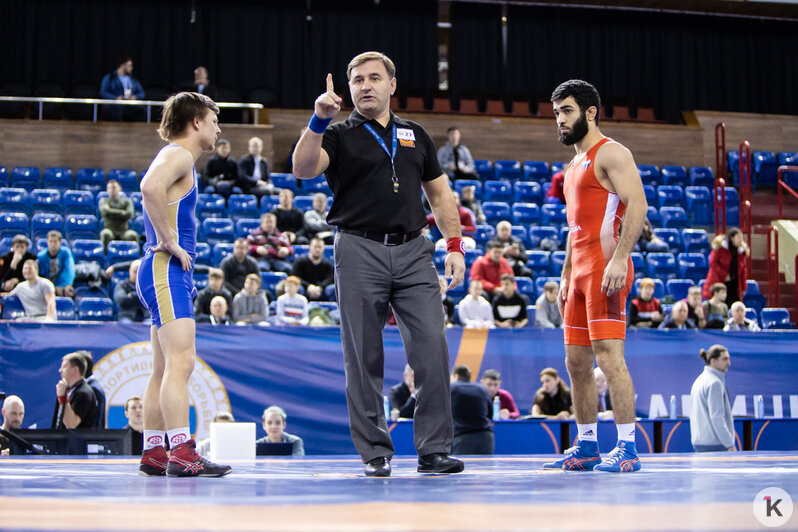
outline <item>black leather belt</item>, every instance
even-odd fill
[[[387,234],[383,233],[376,233],[359,230],[343,229],[339,229],[341,232],[354,235],[376,241],[389,246],[393,246],[402,244],[414,239],[422,234],[422,230],[418,230],[410,233],[391,233]]]

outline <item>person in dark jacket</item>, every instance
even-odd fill
[[[130,56],[123,56],[118,60],[116,69],[103,77],[100,89],[100,98],[111,100],[145,100],[145,93],[139,81],[132,77],[133,61]],[[106,120],[113,121],[142,121],[145,116],[144,107],[137,106],[107,105],[104,110]]]
[[[452,444],[452,454],[493,454],[495,444],[493,427],[491,422],[492,402],[489,393],[485,387],[480,384],[471,382],[471,373],[468,367],[461,365],[456,365],[452,372],[451,395],[451,402],[454,430],[454,438]]]
[[[236,160],[230,156],[231,150],[231,146],[229,141],[225,139],[219,139],[216,144],[216,151],[208,160],[202,175],[202,188],[205,193],[219,193],[226,197],[233,193],[241,193],[242,189],[235,187],[238,173]]]
[[[262,138],[256,137],[249,138],[248,147],[249,153],[238,160],[236,186],[240,188],[245,194],[253,194],[260,197],[265,194],[273,194],[274,188],[270,180],[269,166],[267,160],[262,156],[263,146]]]

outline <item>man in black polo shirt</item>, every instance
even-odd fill
[[[346,120],[327,127],[340,108],[342,100],[335,92],[331,73],[327,77],[327,91],[315,101],[315,112],[294,153],[294,175],[307,179],[325,172],[334,197],[327,222],[339,228],[335,238],[336,285],[341,316],[341,331],[347,383],[346,391],[352,437],[368,476],[389,476],[393,447],[388,431],[382,400],[384,360],[382,330],[392,306],[405,345],[408,361],[416,372],[417,398],[414,429],[419,472],[452,473],[463,471],[463,463],[449,456],[453,436],[448,375],[448,351],[438,281],[433,261],[434,245],[427,238],[418,238],[426,224],[420,193],[422,188],[431,206],[439,229],[447,239],[446,275],[452,277],[449,289],[461,283],[465,270],[459,216],[446,176],[441,170],[433,142],[420,125],[395,116],[389,109],[390,98],[396,89],[395,66],[386,55],[370,51],[354,57],[347,67],[350,93],[356,109]]]
[[[451,390],[454,431],[453,452],[461,454],[493,454],[495,443],[493,427],[491,423],[492,403],[490,395],[486,388],[479,383],[471,382],[471,373],[468,367],[463,365],[458,365],[453,368]]]
[[[59,429],[95,428],[97,407],[95,395],[91,388],[86,382],[84,378],[86,370],[86,361],[81,353],[76,352],[65,355],[62,359],[62,363],[59,372],[61,379],[56,386],[57,397],[56,416],[54,426]]]

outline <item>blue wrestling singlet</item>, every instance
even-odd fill
[[[193,183],[191,190],[178,200],[168,204],[168,215],[170,228],[178,237],[178,244],[192,257],[192,268],[186,272],[182,268],[181,261],[166,251],[152,252],[152,248],[157,245],[157,237],[144,205],[142,210],[146,239],[144,253],[135,283],[140,301],[150,310],[153,324],[159,327],[173,320],[183,318],[194,318],[193,299],[197,292],[193,282],[193,261],[196,256],[197,223],[195,212],[198,190],[198,175],[196,169],[192,167]]]

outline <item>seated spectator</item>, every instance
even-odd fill
[[[214,100],[216,100],[216,87],[210,82],[207,69],[203,66],[199,66],[194,69],[193,82],[184,83],[182,90],[189,92],[194,92],[205,95]]]
[[[535,323],[537,327],[546,328],[558,328],[562,327],[563,320],[559,308],[558,302],[559,284],[555,281],[549,281],[544,284],[544,292],[537,298],[536,305]]]
[[[649,278],[643,278],[640,283],[638,297],[632,300],[629,310],[628,323],[628,327],[645,328],[656,328],[663,322],[664,318],[659,300],[653,296],[655,288],[655,284],[653,280]]]
[[[489,369],[484,372],[480,382],[488,391],[491,401],[498,395],[500,402],[500,410],[499,414],[501,419],[516,419],[521,416],[519,411],[512,395],[507,391],[501,388],[501,375],[497,370]]]
[[[209,458],[211,450],[211,440],[209,436],[197,443],[196,452],[202,456]],[[235,423],[235,419],[231,412],[224,411],[220,411],[215,414],[212,423]]]
[[[86,350],[80,350],[75,352],[83,357],[86,363],[86,368],[84,378],[94,394],[97,406],[96,417],[94,424],[94,428],[105,428],[106,424],[106,395],[101,383],[93,374],[94,359],[90,351]]]
[[[129,228],[129,223],[135,216],[133,203],[131,199],[121,194],[121,187],[117,180],[111,179],[107,184],[108,196],[100,199],[98,208],[103,222],[103,228],[99,234],[105,248],[111,240],[121,240],[138,242],[139,234]]]
[[[263,141],[258,137],[253,137],[249,139],[248,146],[249,153],[238,160],[237,165],[237,177],[235,186],[241,189],[244,194],[254,194],[259,198],[265,194],[273,194],[274,188],[270,178],[268,163],[264,157],[262,157]]]
[[[513,276],[509,274],[504,274],[501,278],[501,292],[494,297],[492,305],[493,315],[495,326],[501,328],[521,328],[526,326],[528,322],[527,313],[526,309],[528,302],[524,296],[518,293],[515,287],[515,280]]]
[[[541,416],[558,419],[569,419],[573,417],[573,405],[570,391],[558,374],[554,368],[548,367],[541,371],[540,376],[541,387],[537,390],[531,411],[532,415]]]
[[[597,399],[598,419],[607,420],[614,420],[614,415],[612,409],[611,397],[609,391],[608,382],[603,372],[599,367],[594,367],[594,375],[596,383]]]
[[[272,212],[276,217],[277,229],[288,239],[291,244],[307,244],[307,239],[304,233],[304,213],[298,208],[293,206],[293,201],[294,195],[291,189],[280,189],[279,196],[279,203]]]
[[[114,289],[113,297],[118,309],[117,316],[120,323],[143,322],[150,319],[149,312],[147,308],[142,304],[138,296],[136,285],[136,280],[141,261],[138,259],[130,262],[128,279],[117,283]]]
[[[39,274],[53,282],[56,296],[69,297],[74,297],[75,263],[70,248],[62,244],[62,236],[59,230],[52,230],[47,233],[47,248],[38,253],[38,264]]]
[[[276,228],[276,215],[270,212],[261,215],[259,228],[254,230],[248,237],[249,249],[250,254],[257,259],[260,270],[265,271],[274,271],[288,273],[293,269],[286,259],[294,252],[289,240]]]
[[[8,295],[18,297],[25,312],[24,320],[47,321],[57,321],[55,298],[55,287],[51,281],[38,276],[38,262],[34,259],[29,259],[24,262],[22,269],[24,281],[15,286]]]
[[[482,296],[482,283],[478,280],[472,280],[469,285],[469,293],[460,301],[459,306],[458,313],[461,324],[467,328],[494,328],[494,322],[491,304]]]
[[[299,278],[308,300],[314,301],[330,300],[330,291],[334,286],[334,265],[324,255],[324,240],[315,236],[310,242],[308,254],[297,257],[293,264],[292,275]]]
[[[223,297],[227,304],[226,309],[232,306],[233,297],[229,290],[224,287],[224,273],[221,269],[215,268],[210,268],[208,275],[208,286],[198,292],[194,304],[195,319],[199,322],[208,322],[211,312],[211,301],[214,297],[219,296]]]
[[[472,237],[476,231],[475,223],[473,217],[473,213],[468,209],[461,206],[459,194],[455,191],[452,191],[453,196],[459,213],[463,242],[467,250],[471,250],[476,249],[476,243]],[[442,238],[436,242],[436,249],[446,249],[446,239]],[[432,227],[436,226],[436,221],[433,214],[427,215],[428,226]]]
[[[264,437],[256,440],[256,444],[277,443],[289,443],[293,445],[292,456],[305,456],[303,440],[299,437],[285,432],[287,416],[286,412],[279,406],[271,406],[264,410],[262,418],[263,427],[267,435]]]
[[[284,283],[285,293],[277,298],[277,307],[276,311],[277,323],[280,325],[307,325],[309,320],[308,313],[308,300],[298,292],[301,282],[299,278],[292,275],[287,278]]]
[[[232,294],[236,294],[244,288],[245,279],[251,274],[258,274],[260,270],[257,261],[248,255],[249,245],[246,238],[240,237],[235,240],[233,246],[233,252],[225,257],[221,262],[219,266],[224,273],[225,279],[225,288]]]
[[[400,418],[413,419],[416,403],[416,390],[414,384],[414,372],[410,365],[406,364],[403,374],[403,381],[391,387],[389,393],[389,398],[391,409],[390,417],[393,422]]]
[[[258,273],[252,273],[247,276],[242,290],[235,295],[232,310],[233,320],[240,325],[248,324],[269,325],[266,320],[269,315],[269,304],[265,292],[261,289],[262,279]]]
[[[129,56],[123,56],[117,61],[115,70],[104,76],[101,82],[100,95],[101,99],[116,100],[145,100],[145,93],[139,81],[132,77],[133,61]],[[104,105],[105,119],[111,121],[143,121],[146,115],[144,107],[123,105]]]
[[[229,308],[227,301],[222,295],[212,297],[210,304],[210,314],[202,316],[196,321],[200,323],[209,323],[214,326],[219,325],[230,325],[233,323],[229,317]]]
[[[61,379],[56,385],[57,401],[54,416],[53,429],[96,428],[97,406],[95,394],[84,378],[86,370],[86,360],[82,355],[76,352],[64,355],[59,372]]]
[[[122,428],[131,430],[131,454],[134,456],[141,456],[143,449],[143,433],[144,429],[143,410],[143,404],[141,398],[137,396],[133,396],[126,401],[124,413],[128,420],[128,424]]]
[[[499,244],[502,248],[502,255],[508,263],[516,276],[532,278],[533,274],[525,265],[527,261],[526,249],[523,243],[519,238],[512,235],[512,224],[508,221],[500,221],[496,227],[496,237],[490,241]],[[488,248],[490,250],[490,242]]]
[[[17,395],[10,395],[3,400],[3,405],[1,411],[3,418],[3,423],[0,428],[6,431],[20,429],[24,420],[25,410],[23,401]],[[0,456],[6,455],[10,454],[10,440],[5,436],[0,433]]]
[[[19,283],[25,280],[22,272],[24,263],[28,260],[37,260],[37,255],[29,251],[29,241],[25,235],[20,234],[13,237],[11,250],[0,257],[0,291],[5,292],[9,292]]]
[[[219,139],[216,143],[215,153],[208,160],[202,175],[202,188],[205,193],[218,193],[227,198],[232,193],[240,193],[243,191],[239,188],[234,188],[237,180],[237,164],[235,159],[230,156],[231,150],[231,146],[229,141],[225,139]]]
[[[746,309],[744,303],[737,301],[731,305],[731,317],[727,319],[723,331],[760,331],[761,329],[755,320],[752,320],[745,317]]]
[[[333,240],[335,227],[327,223],[326,219],[328,212],[326,207],[327,203],[327,196],[323,193],[319,192],[313,195],[312,209],[305,212],[303,216],[304,218],[304,230],[307,237],[311,239],[316,238],[322,239],[325,244],[332,244]]]
[[[646,217],[637,245],[641,252],[668,252],[670,247],[654,233],[653,228],[649,220]]]
[[[553,174],[551,180],[551,185],[545,199],[545,203],[550,204],[565,204],[566,202],[563,189],[564,181],[564,172],[560,171]]]
[[[683,300],[675,303],[672,308],[670,313],[658,327],[660,329],[695,329],[696,327],[694,322],[688,318],[688,307],[686,302]]]
[[[706,328],[706,321],[703,307],[701,303],[702,289],[697,286],[693,286],[688,289],[687,299],[683,300],[687,303],[688,309],[688,318],[699,328]]]
[[[503,244],[495,239],[487,243],[487,250],[485,255],[477,258],[471,268],[470,279],[481,281],[482,287],[491,297],[501,291],[501,276],[505,274],[514,274],[513,270],[507,260],[502,256],[503,252]]]
[[[457,127],[453,126],[447,129],[448,142],[438,150],[438,160],[443,171],[448,175],[451,180],[466,179],[479,179],[472,156],[469,149],[465,145],[461,144],[461,133]]]
[[[445,318],[447,327],[453,327],[455,320],[455,308],[456,304],[452,298],[448,296],[448,283],[443,275],[438,277]]]
[[[491,420],[492,416],[492,404],[488,391],[480,384],[471,382],[471,373],[468,367],[462,365],[458,365],[453,368],[451,379],[451,404],[454,433],[451,450],[452,454],[494,454],[495,438]]]
[[[703,302],[704,314],[707,321],[706,329],[720,329],[724,327],[728,314],[729,309],[725,302],[727,291],[725,283],[717,282],[711,288],[711,298]]]
[[[477,224],[486,224],[486,217],[482,210],[480,201],[475,198],[475,194],[476,186],[466,186],[461,189],[461,200],[460,200],[462,207],[469,209],[472,213]]]

